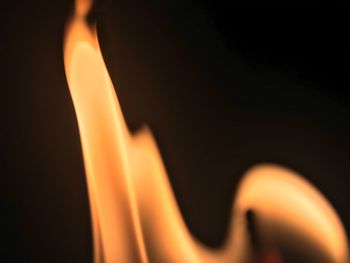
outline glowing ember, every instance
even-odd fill
[[[273,165],[261,165],[250,170],[244,178],[238,191],[233,207],[232,221],[225,244],[221,249],[216,250],[208,248],[191,236],[180,213],[174,197],[158,150],[150,130],[146,127],[134,135],[129,133],[112,83],[106,68],[99,46],[96,31],[87,25],[85,17],[91,5],[91,1],[77,1],[75,15],[67,26],[64,48],[64,60],[67,79],[77,116],[85,165],[93,224],[94,250],[94,262],[248,262],[256,259],[246,218],[246,212],[251,209],[257,216],[256,230],[261,239],[298,249],[301,243],[306,245],[312,251],[317,251],[325,262],[348,262],[348,248],[344,229],[334,210],[324,197],[312,186],[292,171]],[[280,262],[284,259],[277,251],[267,251],[263,256],[263,262]]]

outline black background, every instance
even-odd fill
[[[238,182],[246,170],[254,164],[268,162],[282,164],[302,174],[322,191],[336,208],[349,234],[350,214],[348,191],[350,183],[349,62],[349,20],[347,8],[297,5],[232,5],[224,1],[106,1],[96,2],[93,15],[98,20],[98,30],[102,49],[130,129],[135,131],[144,123],[148,123],[154,133],[168,171],[178,203],[191,232],[209,246],[219,246],[225,237],[233,195]],[[0,249],[1,257],[10,261],[51,262],[90,262],[92,254],[89,209],[77,124],[64,73],[62,49],[64,26],[73,6],[72,1],[6,1],[1,5],[0,42],[1,68],[1,118]]]

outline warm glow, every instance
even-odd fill
[[[84,17],[91,6],[91,2],[81,0],[77,2],[75,15],[67,26],[64,48],[64,58],[66,74],[77,117],[84,159],[92,217],[94,245],[94,262],[101,262],[252,262],[254,257],[246,224],[246,210],[253,209],[257,216],[257,226],[261,231],[262,238],[277,240],[277,242],[286,242],[283,238],[269,236],[269,232],[283,234],[283,228],[294,234],[293,239],[297,244],[301,240],[323,252],[329,262],[347,263],[348,251],[344,229],[335,211],[322,195],[310,184],[293,172],[274,165],[262,165],[250,170],[244,178],[238,190],[232,210],[232,220],[225,244],[222,249],[216,250],[205,247],[191,235],[180,213],[158,150],[150,130],[146,127],[136,134],[129,134],[119,103],[100,50],[95,29],[91,29],[87,24]]]

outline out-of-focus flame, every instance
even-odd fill
[[[293,172],[275,165],[264,165],[251,169],[244,178],[238,191],[232,211],[232,220],[225,244],[221,249],[211,249],[206,247],[191,236],[180,213],[174,197],[158,150],[150,130],[146,127],[134,135],[129,133],[112,83],[106,68],[99,46],[95,29],[91,29],[85,21],[85,17],[91,5],[91,0],[77,0],[75,14],[67,26],[64,47],[65,70],[78,121],[86,172],[93,227],[94,262],[250,262],[254,260],[253,251],[246,220],[246,210],[253,210],[258,216],[258,227],[263,238],[287,242],[284,238],[269,237],[268,233],[278,232],[281,237],[285,228],[292,235],[295,244],[304,239],[308,245],[321,251],[325,262],[347,262],[348,256],[347,241],[343,227],[333,208],[319,192],[307,182]]]

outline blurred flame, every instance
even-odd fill
[[[304,239],[321,251],[329,262],[345,263],[348,259],[348,248],[344,229],[335,211],[323,196],[312,186],[295,173],[284,168],[272,165],[262,165],[251,169],[244,178],[238,190],[233,208],[232,222],[224,246],[220,249],[207,248],[191,236],[179,211],[158,150],[150,130],[146,127],[134,135],[129,133],[115,91],[104,62],[98,42],[96,31],[87,25],[85,18],[92,4],[89,0],[77,0],[75,14],[67,26],[64,47],[64,58],[66,75],[77,116],[85,165],[92,217],[94,244],[94,262],[252,262],[254,258],[245,215],[247,210],[252,209],[259,217],[258,226],[271,232],[286,229],[296,237],[295,244]],[[261,235],[269,238],[262,230]],[[281,226],[278,230],[275,226]]]

